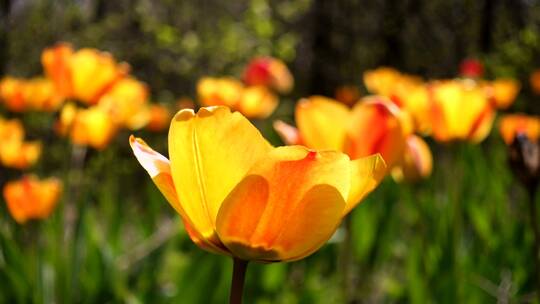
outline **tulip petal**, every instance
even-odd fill
[[[228,254],[228,252],[223,248],[205,240],[199,232],[194,227],[179,202],[174,183],[172,178],[169,160],[165,157],[152,149],[140,138],[135,138],[133,135],[129,137],[130,144],[136,157],[139,162],[148,173],[157,187],[171,205],[180,215],[184,223],[185,228],[193,242],[202,248],[214,253]]]
[[[384,160],[380,154],[374,155],[354,160],[350,162],[351,174],[351,185],[349,195],[347,199],[347,205],[344,211],[344,216],[348,213],[363,200],[365,196],[375,189],[387,173],[387,167]]]
[[[276,120],[278,121],[274,121],[273,126],[274,129],[278,134],[285,144],[290,145],[298,145],[302,144],[302,140],[301,139],[300,134],[297,128],[286,123],[280,120]]]
[[[298,128],[306,145],[311,148],[316,149],[325,149],[342,151],[344,146],[347,123],[349,119],[349,109],[344,105],[336,101],[329,98],[318,96],[313,96],[308,99],[304,99],[299,102],[296,108],[296,120]]]
[[[263,261],[295,260],[305,257],[322,246],[331,236],[339,224],[346,204],[344,198],[348,196],[350,185],[350,170],[348,157],[341,153],[331,151],[316,152],[300,146],[277,147],[269,153],[267,157],[256,163],[244,178],[227,197],[220,208],[217,220],[217,231],[220,239],[234,255],[244,259]]]
[[[169,133],[169,152],[173,179],[177,190],[179,200],[188,217],[192,220],[195,229],[201,232],[204,238],[219,241],[215,235],[215,223],[217,214],[222,202],[229,193],[241,180],[252,165],[271,150],[271,146],[248,120],[238,112],[232,113],[227,107],[215,107],[201,108],[196,115],[191,109],[180,110],[173,119]]]

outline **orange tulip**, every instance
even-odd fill
[[[41,153],[41,143],[36,141],[28,142],[24,142],[24,130],[22,124],[17,120],[4,120],[0,118],[0,164],[6,167],[18,169],[24,169],[29,167],[35,163],[38,160]]]
[[[537,142],[540,136],[540,117],[536,116],[531,116],[524,114],[510,114],[502,117],[500,121],[499,130],[502,137],[504,141],[507,145],[511,145],[514,141],[515,137],[519,134],[526,136],[530,142]]]
[[[239,259],[265,262],[292,261],[306,257],[321,247],[335,231],[343,217],[368,193],[376,187],[385,172],[385,166],[381,157],[376,155],[352,161],[345,155],[339,152],[310,150],[301,146],[292,146],[273,148],[247,119],[238,112],[231,113],[227,107],[209,107],[200,109],[196,114],[190,109],[182,110],[173,118],[169,133],[169,160],[146,145],[142,140],[131,137],[130,142],[136,157],[169,202],[182,217],[187,231],[194,242],[202,248],[211,252],[230,255]]]
[[[247,66],[244,72],[243,77],[244,82],[249,86],[265,86],[274,90],[280,93],[287,93],[293,88],[294,80],[288,68],[281,60],[270,57],[259,57],[253,59]]]
[[[266,118],[274,111],[278,104],[278,99],[270,90],[263,86],[255,86],[245,87],[238,81],[233,78],[215,78],[205,77],[200,79],[197,85],[197,91],[200,101],[203,106],[217,106],[222,105],[227,106],[235,110],[239,111],[248,118]]]
[[[495,111],[493,107],[490,103],[484,89],[473,81],[447,80],[432,83],[430,88],[432,96],[432,102],[433,135],[436,140],[444,142],[455,140],[467,140],[475,142],[481,142],[490,132],[495,115]]]
[[[529,80],[532,91],[536,94],[540,94],[540,69],[535,69],[531,74]]]
[[[48,79],[38,78],[28,79],[30,80],[7,77],[0,81],[0,99],[3,99],[5,104],[8,109],[14,112],[21,112],[27,110],[48,111],[48,112],[57,110],[63,101],[63,100],[56,92],[52,82]]]
[[[501,109],[506,109],[512,105],[516,98],[518,94],[520,89],[520,85],[518,81],[511,79],[496,79],[486,85],[487,94],[491,99],[495,107]]]
[[[352,159],[356,159],[380,152],[389,168],[393,166],[398,160],[404,149],[406,136],[411,130],[406,115],[388,100],[378,97],[365,98],[350,110],[344,105],[332,99],[320,96],[314,96],[302,100],[297,104],[295,115],[298,129],[279,121],[273,125],[286,144],[304,144],[308,147],[315,149],[327,149],[345,152]]]
[[[124,63],[118,64],[109,53],[99,51],[95,49],[84,48],[74,52],[69,44],[61,43],[53,47],[45,49],[42,55],[42,62],[47,76],[52,79],[56,86],[57,90],[67,98],[74,98],[84,103],[89,105],[97,103],[100,97],[118,80],[124,77],[129,70],[128,65]]]
[[[109,113],[97,106],[93,106],[86,109],[81,109],[77,111],[73,119],[69,134],[72,142],[78,145],[89,146],[99,150],[104,149],[114,137],[117,134],[118,126],[111,117]]]
[[[127,77],[117,81],[99,100],[98,106],[110,114],[115,123],[123,126],[129,129],[134,130],[144,127],[148,122],[150,118],[150,113],[147,105],[148,93],[148,89],[145,84],[131,77]]]
[[[24,176],[21,180],[8,182],[3,189],[3,195],[10,213],[17,223],[22,224],[31,219],[44,219],[48,217],[54,209],[58,201],[62,191],[62,184],[58,179],[52,178],[41,180],[31,175],[29,176]]]
[[[422,138],[416,135],[411,135],[407,137],[407,139],[404,153],[398,165],[392,171],[392,176],[396,181],[400,182],[402,181],[413,182],[430,176],[432,171],[433,160],[430,148]]]
[[[170,110],[166,106],[159,104],[152,104],[150,107],[150,118],[149,122],[146,127],[149,131],[158,132],[165,130],[168,126],[171,118],[171,114]]]

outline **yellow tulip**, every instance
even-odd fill
[[[489,100],[485,90],[475,82],[470,80],[447,80],[432,83],[430,88],[432,96],[432,118],[433,136],[436,140],[446,142],[456,140],[468,140],[474,142],[481,142],[490,132],[495,115],[495,111]]]
[[[240,259],[264,262],[293,261],[308,256],[322,246],[334,232],[342,219],[368,193],[376,187],[385,172],[385,166],[381,157],[376,155],[352,161],[345,155],[339,152],[310,150],[301,146],[292,146],[273,148],[247,119],[238,112],[231,113],[227,107],[202,108],[196,113],[191,110],[180,110],[172,120],[169,133],[169,160],[146,145],[142,140],[131,137],[130,142],[136,157],[169,202],[181,216],[192,240],[202,248],[211,252],[229,255]]]
[[[16,112],[20,112],[28,110],[46,111],[50,112],[58,109],[63,101],[62,97],[58,95],[53,84],[50,80],[42,78],[22,79],[7,77],[0,81],[0,99],[4,100],[6,107],[11,111]]]
[[[297,104],[295,115],[298,129],[281,122],[277,122],[273,125],[286,144],[302,144],[314,149],[327,149],[341,151],[349,155],[350,159],[355,159],[368,156],[376,153],[380,153],[389,167],[393,167],[398,160],[404,149],[406,136],[412,131],[408,117],[389,100],[379,97],[371,97],[365,98],[354,106],[352,110],[340,103],[332,99],[320,96],[314,96],[302,100]]]
[[[391,172],[394,179],[399,182],[403,181],[410,182],[414,182],[421,179],[429,177],[431,175],[433,164],[433,159],[430,148],[422,138],[416,135],[408,135],[405,150],[399,163]]]
[[[131,77],[127,77],[118,81],[99,99],[98,106],[110,114],[115,123],[133,130],[139,129],[145,126],[148,122],[150,118],[150,112],[147,104],[148,96],[148,89],[145,84]]]
[[[89,108],[78,110],[73,120],[69,134],[72,142],[78,145],[89,146],[99,150],[104,149],[114,137],[118,131],[118,127],[115,123],[110,114],[97,106],[93,106]]]
[[[261,85],[244,87],[242,83],[232,78],[225,77],[223,78],[214,78],[207,77],[200,79],[197,85],[197,90],[200,101],[203,106],[219,106],[223,105],[240,112],[247,117],[260,119],[268,117],[274,111],[278,104],[278,98],[266,87]]]
[[[294,80],[290,72],[285,63],[278,59],[270,57],[258,57],[251,60],[251,61],[247,66],[242,77],[247,86],[264,86],[274,90],[280,93],[286,93],[290,91],[294,84]]]
[[[21,225],[31,219],[45,219],[50,215],[57,203],[62,191],[62,184],[58,179],[52,178],[41,180],[32,175],[25,176],[20,180],[8,182],[3,189],[3,195],[10,213],[15,220]]]
[[[515,137],[520,134],[526,136],[530,142],[537,142],[540,136],[540,117],[536,116],[532,116],[524,114],[509,114],[503,116],[500,121],[499,128],[500,133],[504,141],[507,145],[511,145],[514,141]]]

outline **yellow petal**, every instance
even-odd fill
[[[196,230],[180,204],[172,177],[169,160],[165,157],[152,149],[140,138],[136,138],[132,135],[129,139],[131,147],[135,156],[141,165],[148,173],[157,187],[174,209],[179,213],[182,218],[187,231],[193,242],[202,248],[214,253],[229,254],[224,248],[204,239],[199,231]]]
[[[314,96],[299,101],[295,113],[297,125],[306,146],[315,149],[325,149],[343,151],[344,144],[347,125],[350,116],[349,109],[344,105],[332,99],[320,96]]]
[[[252,86],[244,89],[240,101],[237,106],[238,110],[248,118],[254,118],[263,119],[269,116],[274,111],[278,104],[278,98],[267,88],[263,86]]]
[[[340,152],[316,152],[300,146],[286,146],[275,149],[253,167],[242,181],[225,200],[219,212],[217,222],[217,231],[221,240],[231,251],[233,255],[244,259],[265,261],[295,260],[307,256],[322,246],[331,236],[341,220],[345,206],[344,197],[348,196],[350,185],[349,158]]]
[[[191,109],[180,110],[173,119],[169,133],[169,152],[173,178],[182,207],[193,223],[195,229],[201,232],[205,239],[211,239],[216,242],[218,237],[214,237],[215,221],[218,211],[224,199],[229,193],[241,180],[252,165],[271,150],[271,146],[248,120],[238,112],[232,113],[225,107],[211,107],[200,109],[196,115]]]
[[[347,200],[347,205],[344,211],[344,215],[348,213],[357,205],[362,201],[364,197],[377,187],[377,186],[384,177],[387,171],[387,168],[383,158],[380,154],[374,155],[354,160],[350,162],[351,178],[351,185],[349,194]]]

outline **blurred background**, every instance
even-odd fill
[[[295,102],[301,97],[317,94],[332,96],[341,85],[356,85],[365,96],[362,72],[384,65],[427,78],[452,78],[458,74],[461,60],[475,57],[484,63],[485,78],[510,77],[521,81],[522,89],[515,104],[506,112],[540,113],[539,97],[529,92],[529,74],[540,65],[540,1],[530,0],[361,0],[253,0],[249,1],[57,0],[0,0],[0,76],[30,77],[42,74],[41,52],[59,41],[70,42],[75,48],[91,47],[112,53],[117,60],[129,62],[132,74],[148,84],[152,100],[172,105],[181,97],[196,99],[196,82],[203,76],[238,76],[251,57],[267,55],[284,60],[296,80],[293,92],[281,98],[279,107],[268,120],[254,122],[275,145],[283,144],[271,127],[273,119],[292,121]],[[59,176],[66,184],[58,209],[47,220],[19,225],[12,220],[2,202],[0,213],[0,303],[222,303],[227,298],[232,268],[230,259],[206,253],[195,246],[184,231],[181,222],[132,155],[127,138],[131,132],[124,130],[107,149],[84,151],[84,165],[67,141],[57,139],[42,126],[51,125],[55,115],[11,113],[2,108],[1,115],[24,119],[28,139],[42,139],[45,147],[40,162],[31,170],[37,174]],[[430,178],[415,184],[398,184],[389,178],[351,214],[353,263],[351,267],[353,303],[522,303],[535,302],[535,274],[532,261],[533,235],[528,229],[527,194],[513,178],[507,166],[506,148],[495,128],[482,144],[443,145],[428,141],[434,153],[434,172]],[[339,265],[340,231],[318,253],[298,262],[251,266],[247,273],[246,303],[344,303]],[[167,133],[136,132],[157,150],[166,153]],[[0,181],[19,177],[21,172],[0,167]]]

